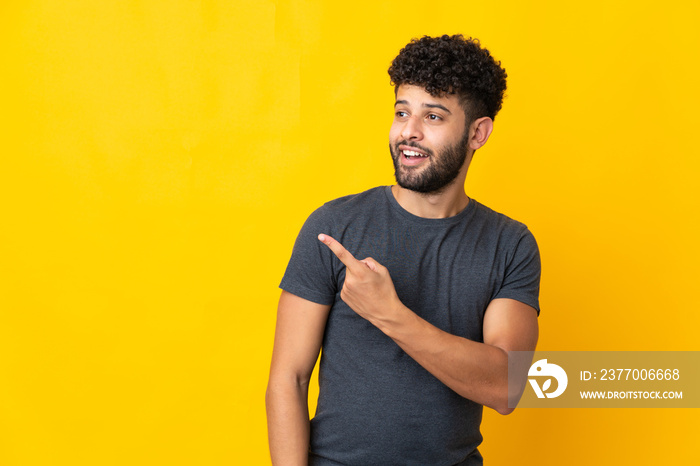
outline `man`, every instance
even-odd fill
[[[470,199],[463,188],[473,153],[487,142],[506,87],[506,73],[478,41],[458,36],[414,39],[397,56],[388,70],[396,93],[395,116],[390,132],[390,148],[397,183],[326,203],[309,217],[298,237],[283,281],[267,397],[270,449],[274,465],[462,465],[483,464],[479,451],[482,404],[505,414],[509,413],[507,351],[534,351],[538,336],[540,262],[536,242],[525,226]],[[310,423],[307,401],[309,379],[321,347],[318,407]]]

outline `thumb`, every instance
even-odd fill
[[[375,272],[379,272],[381,265],[373,259],[371,258],[366,258],[358,262],[362,263],[366,266],[371,270]]]

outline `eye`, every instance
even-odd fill
[[[395,114],[396,117],[399,118],[403,118],[407,116],[407,112],[401,111],[397,111]]]
[[[434,114],[431,114],[427,115],[427,118],[432,121],[436,121],[443,120],[441,119],[443,118],[438,115]]]

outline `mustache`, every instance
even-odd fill
[[[395,153],[398,154],[399,152],[399,146],[404,146],[413,147],[419,149],[427,154],[431,156],[433,155],[433,151],[427,148],[426,148],[415,142],[409,142],[405,140],[402,140],[397,142],[394,147]]]

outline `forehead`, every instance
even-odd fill
[[[451,94],[444,94],[438,97],[433,96],[426,91],[423,87],[412,85],[402,84],[397,88],[396,95],[396,101],[406,105],[418,107],[428,105],[440,105],[445,107],[453,113],[461,109],[458,96]]]

